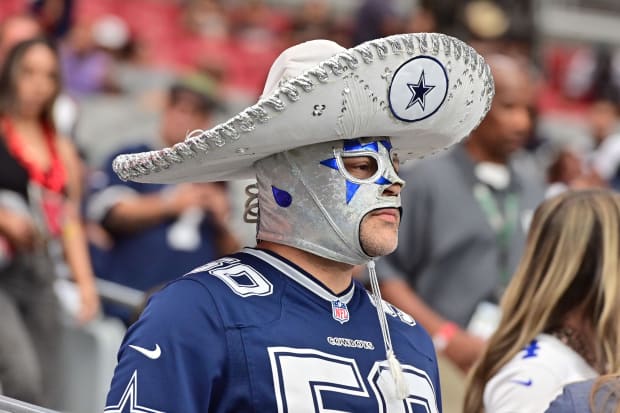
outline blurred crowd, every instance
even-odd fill
[[[414,315],[438,341],[438,350],[461,371],[467,371],[480,355],[500,316],[494,311],[520,259],[532,214],[543,200],[570,189],[601,188],[620,190],[620,53],[613,45],[546,41],[537,36],[531,1],[419,1],[361,0],[352,4],[325,0],[272,1],[258,0],[1,0],[0,5],[0,339],[0,393],[53,407],[54,368],[48,355],[59,345],[53,337],[63,319],[83,324],[102,316],[117,317],[130,326],[139,310],[98,295],[95,280],[104,279],[148,294],[190,269],[252,243],[255,229],[241,220],[245,196],[242,187],[223,182],[174,185],[147,185],[120,181],[111,168],[112,159],[119,153],[140,152],[176,144],[193,131],[207,129],[259,98],[270,65],[283,49],[308,39],[329,38],[348,48],[375,38],[403,32],[443,32],[464,39],[489,59],[496,81],[496,98],[488,117],[466,142],[447,154],[403,166],[403,173],[411,182],[403,191],[404,214],[399,251],[378,264],[385,298]]]

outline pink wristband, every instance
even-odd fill
[[[440,327],[434,334],[432,339],[434,345],[437,352],[443,352],[447,347],[449,343],[458,332],[459,328],[455,323],[451,322],[444,322]]]

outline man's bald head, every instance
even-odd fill
[[[522,62],[503,54],[492,54],[484,58],[490,67],[493,76],[497,92],[498,84],[500,89],[511,86],[512,84],[517,83],[522,87],[525,85],[529,86],[523,91],[526,92],[531,93],[530,87],[530,81],[527,69]]]
[[[491,68],[495,84],[495,96],[489,112],[477,129],[473,131],[466,145],[478,160],[489,161],[499,163],[506,163],[510,155],[522,147],[530,132],[531,126],[530,110],[532,97],[531,83],[526,70],[520,62],[508,56],[499,54],[492,54],[484,58]]]

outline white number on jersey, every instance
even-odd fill
[[[284,347],[268,347],[278,409],[278,413],[351,413],[323,408],[322,392],[333,392],[360,397],[371,397],[367,390],[355,360],[337,356],[312,349],[303,349]],[[425,372],[412,366],[403,365],[403,371],[410,393],[404,402],[395,398],[395,388],[390,372],[385,363],[376,361],[367,378],[371,386],[381,413],[414,413],[413,405],[421,407],[428,413],[438,413],[435,391],[431,380]]]
[[[265,277],[252,267],[246,264],[241,264],[239,260],[234,258],[223,258],[204,265],[193,270],[188,274],[192,274],[205,271],[221,279],[236,294],[243,297],[256,296],[267,296],[273,293],[273,285]]]

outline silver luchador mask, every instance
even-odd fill
[[[276,242],[292,246],[332,260],[356,265],[366,263],[372,259],[363,249],[360,240],[360,225],[365,215],[372,211],[383,208],[401,208],[400,195],[386,194],[386,189],[395,184],[404,185],[404,181],[398,176],[394,164],[397,160],[389,139],[385,138],[366,138],[336,141],[311,145],[276,154],[259,161],[255,165],[259,194],[259,214],[258,239]],[[363,170],[351,171],[347,159],[364,157]]]

